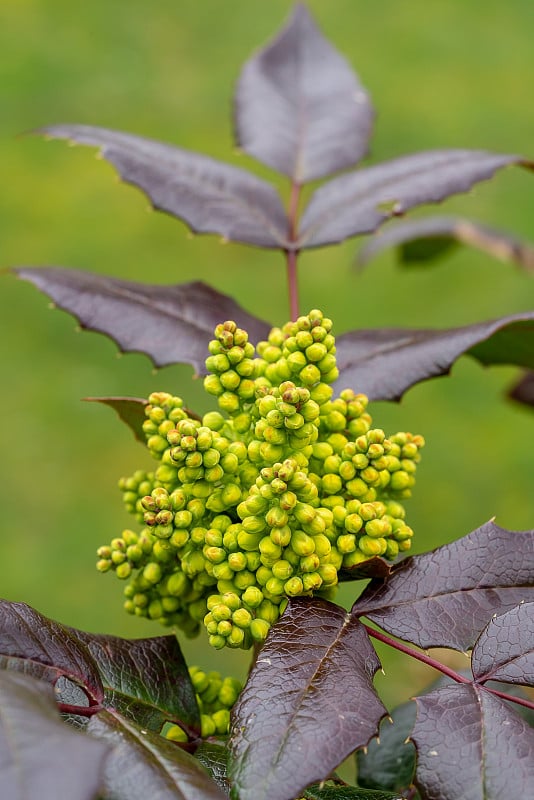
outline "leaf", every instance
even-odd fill
[[[143,431],[142,425],[146,418],[144,411],[147,402],[145,399],[126,397],[85,397],[84,401],[101,403],[114,409],[119,417],[131,430],[137,440],[146,445],[146,437]]]
[[[525,373],[518,383],[512,387],[508,394],[509,398],[528,406],[534,406],[534,371],[530,371]]]
[[[372,400],[399,400],[408,389],[419,382],[448,373],[457,359],[464,354],[471,355],[484,365],[511,364],[534,368],[534,311],[520,313],[472,325],[440,330],[433,329],[383,328],[358,330],[343,334],[336,339],[337,355],[337,364],[340,374],[337,387],[354,386],[356,390],[365,394]]]
[[[105,703],[107,707],[113,706],[143,726],[159,732],[165,721],[178,722],[195,738],[200,735],[200,721],[195,692],[176,636],[172,635],[135,639],[125,639],[113,636],[92,634],[80,631],[73,632],[85,643],[97,666],[106,692]]]
[[[436,203],[454,194],[467,191],[476,183],[491,178],[497,170],[513,163],[534,170],[534,164],[519,156],[500,154],[474,150],[434,150],[411,154],[336,177],[316,190],[303,214],[300,234],[297,245],[299,249],[317,247],[340,242],[349,237],[374,231],[386,220],[416,206],[432,202]]]
[[[495,680],[524,685],[534,685],[534,602],[521,604],[498,616],[494,616],[480,635],[474,646],[472,654],[472,669],[476,680],[481,683],[490,680]]]
[[[148,730],[141,728],[119,714],[103,711],[91,718],[87,733],[114,746],[106,765],[103,782],[105,799],[113,800],[144,800],[148,798],[160,800],[224,800],[226,796],[195,758],[174,743]]]
[[[198,373],[205,373],[204,363],[208,353],[207,347],[216,325],[230,318],[248,331],[253,341],[266,338],[270,328],[268,324],[247,313],[229,297],[198,281],[183,284],[156,285],[120,280],[82,271],[53,267],[38,268],[21,267],[14,270],[20,278],[29,281],[46,294],[61,308],[75,316],[83,328],[103,333],[115,341],[123,352],[143,352],[158,367],[179,363],[190,363]]]
[[[380,719],[386,712],[372,685],[372,679],[379,666],[379,661],[363,627],[342,608],[324,600],[308,598],[291,599],[281,619],[273,626],[249,676],[248,681],[234,708],[230,744],[229,774],[233,784],[232,795],[240,800],[288,800],[314,781],[324,779],[353,750],[366,744],[376,730]]]
[[[10,672],[0,672],[0,776],[1,796],[7,800],[27,800],[32,797],[41,800],[57,800],[62,797],[71,800],[94,800],[100,786],[104,762],[110,747],[102,743],[92,740],[61,722],[57,710],[53,691],[48,685],[29,676]]]
[[[447,647],[463,651],[473,646],[476,639],[495,613],[502,614],[522,601],[534,601],[534,531],[515,532],[504,529],[490,521],[466,536],[429,552],[404,560],[393,572],[387,582],[373,579],[353,606],[352,613],[367,617],[393,635],[424,648]]]
[[[74,682],[82,686],[95,705],[102,702],[104,694],[98,670],[88,649],[72,630],[44,616],[26,604],[0,600],[0,668],[19,671],[54,684],[60,676],[65,676]]]
[[[356,754],[358,782],[361,786],[372,789],[379,789],[399,792],[412,784],[415,767],[415,751],[413,743],[407,740],[413,729],[415,719],[416,709],[414,702],[410,701],[395,708],[391,713],[391,719],[382,720],[379,731],[379,737],[371,740],[366,750],[359,750]]]
[[[387,791],[378,791],[370,789],[348,786],[327,786],[315,785],[304,791],[303,796],[306,800],[403,800],[398,794]]]
[[[230,792],[230,785],[227,774],[228,748],[224,745],[206,741],[202,741],[195,751],[195,756],[209,773],[212,778],[222,791],[229,797]]]
[[[235,100],[235,119],[237,143],[246,152],[299,184],[322,177],[355,164],[365,155],[373,118],[373,111],[367,94],[347,61],[320,32],[306,7],[299,3],[294,8],[289,22],[271,43],[254,55],[244,66],[237,85]]]
[[[359,580],[365,578],[385,578],[389,576],[394,568],[392,564],[379,556],[374,556],[361,563],[349,568],[343,567],[339,570],[338,575],[339,581],[344,581]]]
[[[467,683],[439,689],[417,699],[417,717],[413,735],[417,750],[417,781],[425,798],[432,800],[500,800],[504,798],[527,798],[531,793],[534,782],[534,730],[501,700],[482,688]]]
[[[529,271],[534,271],[534,246],[507,233],[462,217],[448,216],[434,216],[411,221],[401,222],[387,228],[367,241],[358,253],[357,264],[363,266],[379,253],[390,247],[400,245],[399,250],[400,261],[405,264],[426,262],[440,255],[456,243],[466,244],[482,251],[502,261],[510,261]]]
[[[286,248],[288,223],[281,201],[274,187],[247,171],[196,153],[135,135],[93,126],[74,124],[58,124],[40,128],[36,133],[77,143],[99,147],[103,157],[115,166],[123,180],[140,188],[149,198],[154,208],[168,213],[184,221],[194,232],[219,234],[226,239],[266,248]]]

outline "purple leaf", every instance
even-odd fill
[[[411,221],[401,222],[386,228],[377,235],[369,239],[358,253],[357,262],[358,266],[364,266],[379,253],[388,248],[400,245],[399,252],[401,262],[408,264],[427,262],[441,254],[453,244],[457,242],[474,247],[502,261],[509,261],[514,263],[528,271],[534,271],[534,246],[507,233],[462,217],[434,216]]]
[[[134,135],[98,127],[75,124],[59,124],[41,128],[37,132],[51,138],[67,139],[72,142],[99,147],[103,157],[115,166],[123,180],[138,187],[148,196],[154,208],[168,213],[184,221],[193,232],[218,234],[227,239],[266,248],[285,248],[288,228],[287,218],[280,199],[274,187],[245,170],[235,167],[200,154]]]
[[[526,798],[531,794],[534,783],[534,729],[502,701],[482,688],[467,684],[463,684],[439,689],[417,699],[417,719],[412,737],[417,749],[417,783],[426,800],[501,800],[505,798]]]
[[[373,400],[399,400],[410,387],[424,380],[446,374],[458,358],[465,354],[473,356],[484,365],[501,364],[511,364],[534,368],[534,312],[524,312],[497,319],[466,326],[441,330],[389,328],[356,330],[337,337],[337,363],[340,373],[337,385],[341,390],[350,385]]]
[[[106,693],[106,706],[115,706],[138,722],[159,732],[165,721],[179,722],[193,736],[200,735],[200,721],[196,698],[187,667],[177,639],[172,635],[129,640],[109,635],[96,635],[73,629],[74,634],[87,646],[98,668]]]
[[[355,235],[372,232],[389,217],[401,215],[410,208],[432,202],[438,202],[454,194],[466,191],[478,182],[489,179],[498,169],[514,163],[534,170],[534,164],[519,156],[472,150],[437,150],[415,153],[339,176],[316,190],[303,214],[298,245],[299,249],[323,246],[339,242]]]
[[[4,800],[27,800],[32,797],[41,800],[57,800],[64,798],[70,800],[94,800],[101,785],[104,761],[110,749],[107,745],[89,738],[82,733],[75,731],[60,720],[51,687],[26,675],[9,672],[0,672],[0,779],[1,795]]]
[[[231,319],[248,331],[253,342],[266,338],[270,328],[268,324],[244,311],[233,299],[198,281],[183,284],[155,285],[115,279],[83,271],[53,267],[38,268],[20,267],[14,270],[19,277],[29,281],[46,294],[61,308],[74,315],[82,327],[107,335],[125,352],[141,352],[147,355],[157,367],[178,363],[190,363],[199,374],[205,372],[204,362],[208,354],[208,344],[218,323]]]
[[[374,556],[352,567],[347,568],[343,567],[339,570],[338,575],[339,581],[352,581],[367,578],[385,578],[389,576],[394,568],[392,564],[379,556]]]
[[[74,631],[42,615],[26,604],[0,600],[0,667],[17,670],[54,684],[60,676],[65,676],[83,687],[95,705],[102,702],[104,694],[99,672],[87,647],[76,635]]]
[[[235,794],[241,800],[286,800],[297,795],[312,782],[324,779],[352,751],[365,745],[376,732],[380,719],[387,712],[373,689],[372,679],[380,663],[362,625],[339,606],[314,598],[291,599],[283,617],[273,626],[252,670],[247,683],[234,708],[230,745],[231,758],[229,772]]]
[[[475,679],[480,683],[490,680],[496,680],[515,684],[534,685],[534,602],[519,604],[503,614],[493,617],[476,641],[472,654],[472,668]]]
[[[105,765],[103,784],[104,792],[115,800],[145,800],[152,798],[159,800],[226,800],[226,795],[209,776],[199,761],[174,743],[150,731],[138,726],[119,714],[103,711],[91,718],[87,729],[89,734],[112,745],[113,750]]]
[[[447,647],[463,651],[473,646],[476,639],[495,613],[501,614],[520,603],[534,600],[534,531],[516,532],[503,529],[491,521],[464,537],[427,553],[410,558],[400,564],[387,581],[373,580],[353,606],[353,613],[370,619],[390,633],[424,648]]]
[[[525,373],[518,383],[515,384],[509,391],[508,396],[515,401],[528,406],[534,406],[534,371],[530,371]]]
[[[322,177],[355,164],[365,155],[372,125],[373,113],[369,98],[349,64],[321,33],[304,5],[297,4],[287,25],[272,42],[253,56],[244,66],[238,82],[235,99],[235,122],[237,143],[246,152],[300,184]]]
[[[146,418],[144,410],[147,403],[146,399],[126,397],[87,397],[83,399],[88,402],[97,402],[108,406],[114,409],[119,417],[131,430],[137,440],[146,445],[146,437],[143,431],[142,425]]]

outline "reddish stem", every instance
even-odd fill
[[[526,699],[505,693],[491,687],[485,686],[484,685],[484,689],[501,698],[510,701],[528,708],[534,711],[534,702]]]
[[[296,320],[299,315],[298,287],[297,268],[298,250],[289,249],[285,251],[286,255],[287,273],[290,313],[291,320]],[[291,184],[291,190],[288,208],[288,217],[289,223],[288,238],[290,242],[296,242],[298,235],[298,208],[300,199],[301,187],[299,184],[293,181]]]
[[[104,705],[99,704],[84,706],[73,705],[65,703],[58,703],[58,708],[61,713],[67,713],[85,717],[90,717],[105,709]]]

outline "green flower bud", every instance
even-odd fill
[[[254,641],[259,643],[263,642],[266,638],[270,628],[269,622],[261,618],[257,618],[251,621],[250,628],[249,628],[251,636]]]
[[[106,572],[110,570],[112,566],[112,561],[109,559],[101,559],[97,561],[96,567],[98,571],[102,572]]]
[[[173,725],[166,730],[165,736],[168,740],[178,742],[188,742],[188,736],[183,729],[177,725]]]
[[[308,573],[315,572],[318,568],[320,564],[320,560],[319,556],[315,553],[311,554],[311,555],[300,558],[299,566],[302,573]]]
[[[252,585],[247,587],[242,596],[242,601],[248,606],[253,609],[257,608],[262,602],[264,598],[261,590],[256,586]]]
[[[220,735],[224,735],[228,733],[230,724],[230,713],[228,709],[220,709],[212,714],[212,719],[215,725],[216,733]]]
[[[208,640],[210,645],[215,649],[222,649],[226,644],[226,638],[219,635],[210,635]],[[210,721],[213,727],[211,728],[212,732],[210,733],[205,732],[205,728],[202,729],[202,735],[205,736],[212,735],[215,731],[215,727],[210,718]]]
[[[295,530],[292,534],[290,544],[291,548],[297,555],[302,557],[304,556],[311,555],[315,550],[315,543],[312,537],[301,530]]]
[[[364,553],[358,548],[353,551],[345,555],[344,555],[342,564],[344,568],[349,568],[354,567],[368,560],[369,560],[369,555]]]
[[[335,495],[340,493],[343,485],[341,476],[337,474],[329,473],[323,476],[321,484],[322,491],[326,494],[331,494]]]
[[[358,546],[363,553],[368,556],[378,556],[382,555],[386,552],[387,546],[386,540],[382,538],[375,538],[365,535],[358,540]]]
[[[322,585],[322,578],[318,572],[305,573],[302,578],[304,589],[306,592],[310,591],[312,592],[318,590]]]

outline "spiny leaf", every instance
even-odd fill
[[[146,399],[127,397],[85,397],[84,401],[101,403],[114,409],[119,417],[131,430],[137,440],[146,445],[146,438],[144,434],[142,425],[146,418],[144,411],[147,404]]]
[[[71,800],[94,800],[101,784],[104,762],[110,748],[106,744],[93,740],[65,725],[59,718],[53,691],[50,686],[27,675],[2,671],[0,675],[0,785],[1,796],[7,800],[28,800],[33,797],[42,800],[57,800],[62,797]]]
[[[157,367],[179,363],[191,364],[199,374],[205,371],[204,364],[208,352],[207,347],[215,326],[224,320],[231,319],[248,331],[253,341],[265,338],[271,328],[268,324],[247,313],[229,297],[198,281],[183,284],[165,285],[154,285],[111,278],[87,272],[55,267],[34,268],[20,267],[14,270],[19,277],[32,283],[51,298],[59,307],[74,315],[84,328],[106,334],[125,352],[141,352],[147,355]]]
[[[476,680],[481,683],[490,680],[497,680],[515,684],[534,685],[534,602],[519,605],[502,614],[494,616],[476,641],[472,654],[472,669]]]
[[[373,400],[399,400],[410,387],[424,380],[446,374],[458,358],[465,354],[472,356],[485,365],[510,364],[534,368],[534,312],[523,312],[498,319],[460,327],[441,330],[431,329],[382,328],[357,330],[336,337],[337,363],[340,373],[337,385],[353,386]]]
[[[87,647],[76,635],[74,631],[44,616],[26,604],[0,600],[0,667],[19,671],[54,684],[60,676],[65,676],[83,687],[93,701],[95,705],[102,702],[104,694],[99,672]]]
[[[521,602],[534,601],[534,531],[515,532],[503,529],[491,521],[466,536],[432,551],[407,559],[398,566],[387,581],[373,580],[353,606],[352,614],[367,617],[395,636],[425,648],[442,646],[464,651],[472,646],[493,615],[503,613]]]
[[[509,261],[529,271],[534,271],[534,246],[507,233],[462,217],[445,216],[430,217],[402,222],[389,226],[377,235],[369,239],[358,253],[357,262],[358,266],[364,266],[379,253],[388,248],[401,245],[398,249],[401,263],[407,264],[427,262],[440,255],[455,243],[466,244],[482,251],[502,261]]]
[[[357,163],[366,152],[372,124],[373,112],[368,96],[349,64],[321,33],[304,5],[297,4],[288,23],[272,42],[253,56],[244,66],[238,82],[235,99],[235,118],[237,143],[243,150],[274,169],[287,175],[299,184],[322,177]]]
[[[51,138],[67,139],[72,142],[99,147],[103,157],[115,166],[123,180],[143,190],[157,210],[161,210],[181,219],[195,232],[219,234],[226,239],[266,248],[286,248],[287,218],[280,199],[273,186],[248,172],[200,154],[134,135],[98,127],[75,124],[58,124],[41,128],[36,132]]]
[[[356,754],[358,782],[363,787],[393,791],[405,790],[412,784],[415,766],[415,752],[413,743],[407,741],[413,729],[415,719],[416,709],[414,702],[410,701],[395,708],[391,713],[391,718],[382,720],[380,726],[378,739],[373,737],[365,751],[360,749]]]
[[[245,800],[288,800],[314,781],[324,779],[353,750],[366,744],[376,731],[380,718],[387,712],[373,689],[372,679],[379,666],[379,661],[363,626],[338,606],[320,599],[299,598],[291,600],[283,616],[271,630],[234,709],[230,745],[231,758],[229,772],[233,785],[233,797]]]
[[[534,164],[519,156],[472,150],[438,150],[419,152],[388,161],[334,178],[316,190],[303,214],[297,245],[300,249],[322,246],[335,243],[356,235],[373,232],[386,220],[416,206],[432,202],[438,202],[454,194],[467,191],[476,183],[491,178],[498,169],[511,164],[516,164],[533,169]]]
[[[417,717],[412,737],[417,747],[417,782],[425,798],[432,800],[500,800],[504,798],[525,798],[530,796],[534,785],[534,730],[501,700],[480,687],[468,684],[442,688],[417,699]]]
[[[160,800],[225,800],[226,796],[195,758],[174,743],[148,730],[141,728],[119,714],[103,711],[91,718],[87,729],[89,734],[112,745],[113,750],[105,765],[103,784],[105,796],[117,800],[146,800],[151,797]]]

